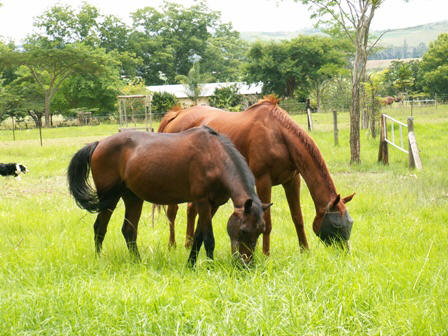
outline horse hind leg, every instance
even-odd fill
[[[99,255],[102,249],[102,244],[105,237],[107,231],[107,227],[111,217],[119,198],[113,201],[108,209],[102,211],[98,214],[94,224],[94,238],[95,244],[96,254]]]
[[[167,216],[169,221],[170,233],[168,246],[169,248],[176,247],[175,232],[175,221],[178,209],[178,205],[176,204],[169,204],[167,208]]]
[[[142,209],[143,201],[130,191],[130,190],[126,190],[122,197],[125,205],[125,216],[122,228],[122,233],[125,239],[130,254],[138,260],[141,260],[139,252],[137,246],[137,242],[138,224],[141,214]]]

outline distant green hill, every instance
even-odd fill
[[[435,40],[440,33],[448,33],[448,21],[438,22],[401,29],[391,30],[385,33],[381,41],[381,45],[385,47],[395,46],[396,47],[401,47],[406,42],[409,47],[416,47],[423,42],[427,47],[430,42]],[[290,39],[295,37],[300,34],[308,35],[317,34],[322,34],[318,29],[304,29],[304,30],[289,32],[241,32],[241,39],[251,42],[258,40],[273,40]],[[374,32],[374,34],[379,34],[383,32],[379,31],[378,32]]]
[[[442,33],[448,33],[448,21],[443,21],[439,22],[433,23],[401,29],[392,30],[385,33],[381,41],[381,45],[386,46],[402,46],[405,40],[409,47],[417,47],[421,43],[428,45],[432,41],[437,40],[438,35]]]
[[[285,32],[240,32],[240,35],[243,40],[250,42],[254,42],[258,40],[274,40],[276,41],[286,39],[291,39],[296,37],[299,35],[306,35],[323,34],[319,30],[310,28],[311,29],[304,29],[299,31]]]

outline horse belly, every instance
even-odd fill
[[[188,176],[184,176],[184,174],[177,174],[169,167],[165,167],[163,168],[154,169],[132,170],[126,173],[128,176],[125,180],[126,187],[129,189],[142,199],[149,202],[161,204],[180,203],[191,201],[190,186]]]

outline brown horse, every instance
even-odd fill
[[[255,177],[257,192],[262,202],[270,203],[271,199],[271,187],[279,184],[283,186],[301,247],[308,250],[308,244],[304,229],[303,220],[299,202],[300,174],[307,184],[315,205],[316,215],[313,224],[313,231],[324,241],[348,241],[353,221],[348,214],[345,204],[351,200],[354,194],[342,199],[337,193],[324,159],[311,137],[290,118],[286,112],[277,105],[277,100],[273,97],[266,98],[253,105],[243,112],[229,112],[206,106],[195,106],[187,109],[168,112],[162,120],[158,132],[179,132],[200,125],[207,125],[228,136],[246,159]],[[263,251],[267,256],[270,251],[270,242],[271,222],[270,213],[268,209],[265,213],[266,230],[263,234]],[[188,206],[186,246],[190,245],[196,213],[194,206]],[[170,244],[174,244],[174,222],[177,210],[177,206],[168,206],[168,215],[170,222]]]
[[[92,212],[99,212],[94,225],[94,236],[97,253],[100,253],[109,220],[118,200],[122,198],[125,205],[125,217],[122,229],[129,251],[138,258],[140,258],[136,243],[138,223],[141,213],[143,200],[159,204],[174,204],[192,201],[199,214],[199,221],[194,236],[192,249],[188,260],[190,264],[194,265],[203,241],[207,256],[213,260],[214,240],[211,220],[217,208],[231,197],[235,209],[228,222],[228,231],[231,240],[232,254],[239,252],[245,262],[250,260],[258,237],[264,229],[263,211],[269,206],[263,206],[256,193],[254,178],[245,160],[226,137],[220,135],[208,127],[199,127],[177,134],[150,134],[142,132],[129,132],[119,133],[88,145],[78,151],[73,157],[68,168],[69,190],[80,207]],[[87,183],[91,169],[96,191]]]

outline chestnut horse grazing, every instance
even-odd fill
[[[234,211],[228,221],[227,227],[231,242],[232,254],[239,252],[244,261],[250,261],[258,237],[264,230],[263,212],[267,206],[263,206],[255,191],[254,177],[245,160],[229,140],[207,126],[194,128],[177,134],[150,134],[142,132],[126,132],[115,134],[100,141],[92,143],[79,150],[73,157],[68,168],[68,179],[70,192],[79,206],[91,212],[98,212],[94,227],[94,237],[97,254],[101,251],[102,243],[106,233],[109,220],[118,201],[122,198],[125,205],[125,218],[121,229],[130,253],[140,258],[136,243],[138,223],[141,213],[143,200],[159,204],[174,204],[192,201],[199,214],[199,219],[188,261],[192,266],[195,262],[203,241],[207,256],[212,259],[215,244],[211,220],[217,208],[231,198],[234,205]],[[96,190],[88,184],[88,177],[91,170]]]
[[[228,136],[247,161],[255,177],[257,192],[262,202],[271,203],[271,187],[281,184],[284,189],[298,237],[301,248],[309,249],[305,233],[299,198],[300,174],[307,184],[315,205],[316,213],[313,224],[314,233],[327,243],[335,241],[348,243],[353,222],[348,213],[345,204],[351,200],[354,194],[343,199],[339,196],[322,155],[311,137],[290,118],[286,112],[277,105],[277,100],[269,95],[243,112],[229,112],[206,106],[196,106],[182,110],[168,112],[162,120],[158,131],[168,133],[179,132],[200,125],[208,125],[219,132]],[[268,255],[270,251],[270,239],[271,225],[270,209],[265,214],[266,229],[263,235],[263,253]],[[186,246],[190,245],[194,227],[195,209],[191,204],[188,209]],[[168,215],[170,222],[170,244],[174,244],[174,223],[177,207],[173,205],[168,207]]]

